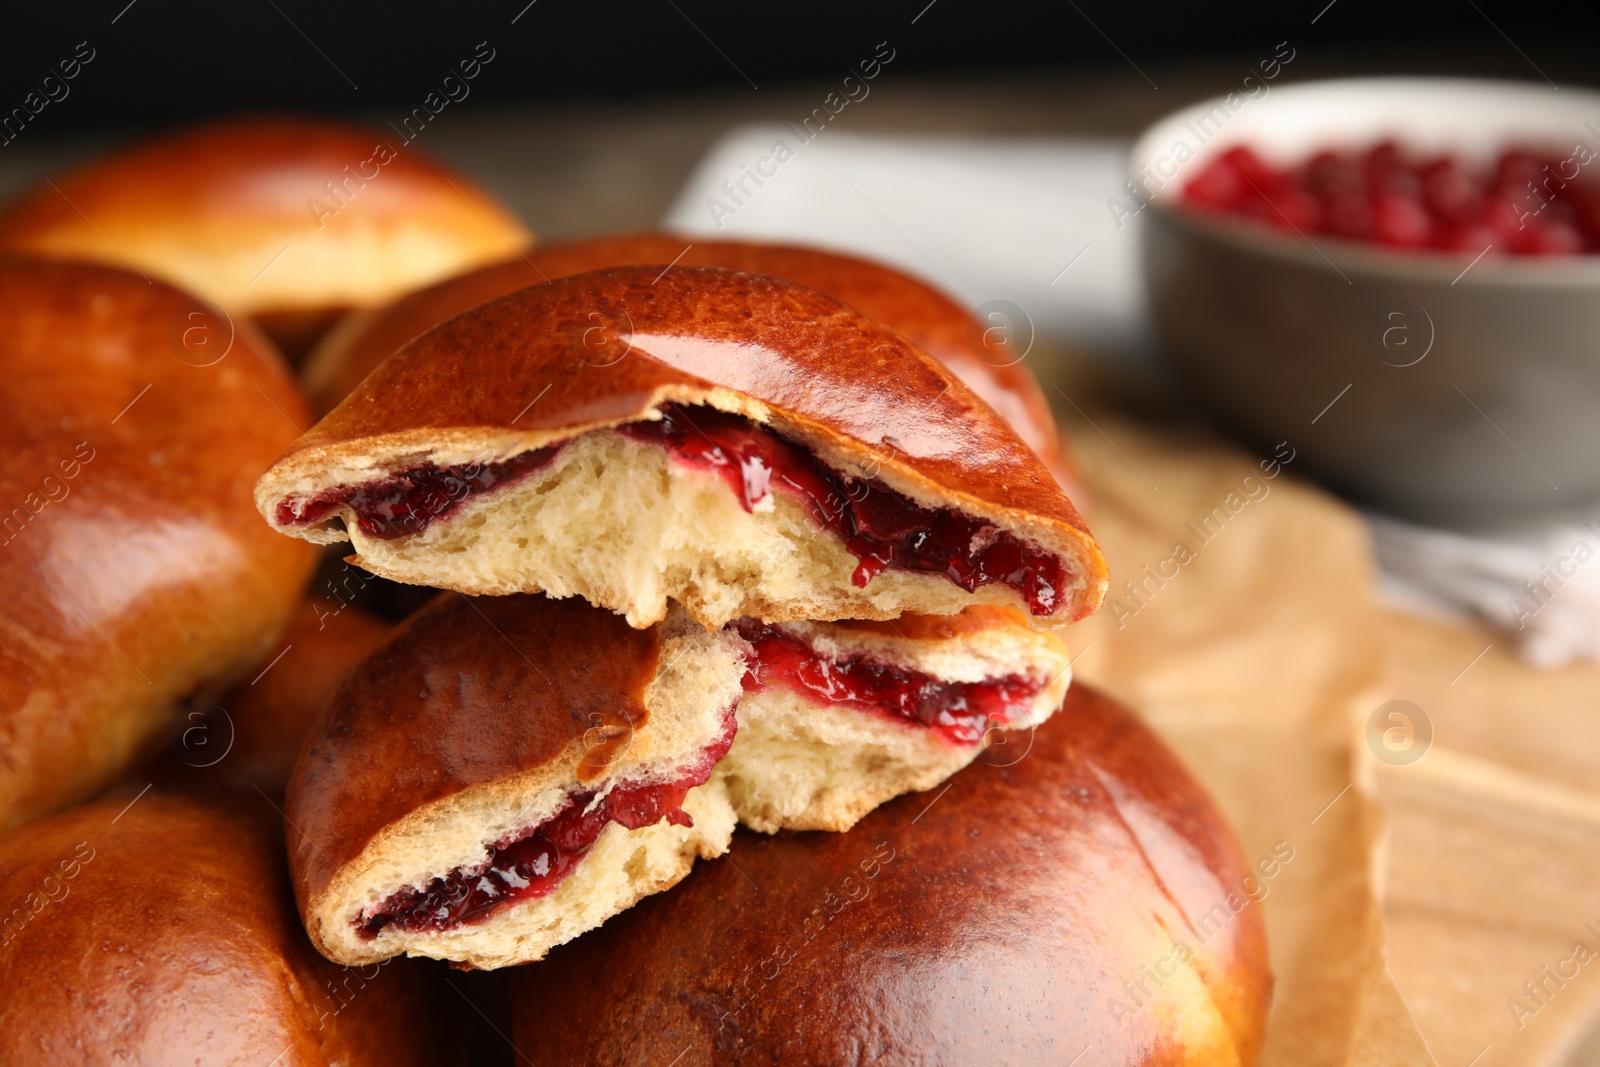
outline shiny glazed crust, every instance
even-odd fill
[[[826,294],[889,326],[955,372],[965,384],[1008,419],[1023,440],[1070,484],[1079,480],[1063,450],[1048,403],[1019,355],[944,292],[893,268],[846,254],[804,247],[684,237],[667,233],[628,233],[541,247],[522,257],[483,267],[403,296],[390,305],[358,316],[326,337],[304,372],[315,413],[329,412],[389,355],[420,333],[476,305],[552,279],[610,267],[647,264],[680,267],[719,267],[788,280]]]
[[[6,439],[0,473],[0,581],[8,600],[0,638],[0,827],[61,807],[103,787],[178,718],[185,701],[210,697],[278,650],[274,643],[301,592],[314,555],[265,529],[250,504],[250,485],[306,420],[302,402],[278,359],[246,322],[230,333],[221,319],[191,319],[201,305],[167,286],[101,267],[0,258],[0,434]],[[185,330],[210,330],[207,348]]]
[[[646,901],[599,932],[518,973],[513,995],[514,1041],[529,1061],[639,1067],[864,1063],[963,1065],[989,1063],[1070,1064],[1087,1046],[1096,1064],[1251,1065],[1259,1053],[1271,987],[1260,909],[1245,896],[1246,863],[1215,807],[1159,740],[1111,700],[1078,686],[1057,718],[1036,732],[1027,750],[994,753],[957,774],[943,794],[901,797],[868,816],[849,834],[738,835],[730,858],[707,864],[675,892]]]
[[[268,521],[278,524],[278,505],[343,485],[360,484],[421,462],[444,464],[508,456],[651,415],[662,403],[706,404],[750,418],[811,449],[833,470],[880,480],[926,507],[956,507],[1063,558],[1075,582],[1063,604],[1036,624],[1057,625],[1093,612],[1105,594],[1105,562],[1077,511],[1049,472],[1006,422],[946,369],[893,332],[822,294],[774,279],[707,268],[659,270],[621,268],[565,278],[518,292],[446,322],[407,345],[288,451],[258,483],[257,504]],[[949,613],[965,604],[869,609],[861,597],[840,615],[891,617],[907,609]],[[346,536],[325,522],[313,527],[278,526],[283,532],[326,542]],[[784,618],[781,605],[764,604],[766,617]],[[992,586],[988,599],[1016,594]]]
[[[271,1063],[277,1067],[424,1067],[443,1062],[444,1047],[430,1024],[435,993],[426,973],[401,967],[345,969],[318,957],[298,925],[283,866],[281,834],[275,820],[247,817],[184,799],[147,795],[126,808],[126,800],[94,804],[32,823],[0,838],[0,900],[6,901],[0,951],[0,1063],[24,1067]]]
[[[185,288],[237,315],[283,315],[370,306],[455,273],[517,254],[532,237],[510,213],[464,176],[448,170],[388,132],[305,118],[259,116],[196,125],[142,140],[53,179],[0,211],[0,250],[127,265]],[[284,333],[293,336],[297,324],[286,321]]]

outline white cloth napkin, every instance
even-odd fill
[[[1433,614],[1475,617],[1490,624],[1515,642],[1524,660],[1540,667],[1560,667],[1581,658],[1600,661],[1600,520],[1554,520],[1513,529],[1474,533],[1421,527],[1382,515],[1368,514],[1385,583],[1386,598],[1393,605]]]
[[[1126,142],[1102,139],[869,136],[777,125],[736,127],[709,150],[663,221],[667,228],[693,235],[784,240],[841,248],[893,264],[952,292],[976,309],[1003,302],[1019,310],[1041,331],[1143,362],[1152,346],[1140,271],[1138,217],[1117,224],[1107,201],[1124,202]],[[1600,660],[1600,515],[1592,525],[1566,517],[1516,530],[1467,533],[1414,526],[1385,516],[1369,515],[1387,595],[1400,607],[1483,619],[1512,637],[1530,663],[1554,667],[1581,657]]]
[[[1139,273],[1137,218],[1115,225],[1106,200],[1121,199],[1128,143],[1114,140],[866,136],[777,125],[734,128],[707,153],[664,220],[665,227],[685,233],[730,238],[784,239],[834,247],[886,261],[951,292],[974,307],[1002,299],[1021,309],[1041,332],[1130,353],[1147,351],[1146,315]]]

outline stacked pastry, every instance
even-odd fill
[[[1071,666],[1057,630],[1099,606],[1105,563],[1062,485],[1075,483],[1033,379],[949,298],[887,268],[817,251],[635,235],[547,248],[440,284],[340,326],[310,358],[313,393],[332,409],[258,483],[257,507],[278,530],[321,543],[350,543],[350,561],[387,579],[445,590],[340,683],[312,726],[287,794],[290,862],[307,931],[329,958],[355,964],[408,953],[486,969],[536,961],[569,940],[560,963],[535,963],[515,1004],[519,1047],[530,1058],[601,1063],[683,1062],[852,1061],[867,1046],[891,1061],[1015,1062],[1094,1037],[1113,1061],[1144,1062],[1149,1048],[1178,1048],[1190,1062],[1250,1062],[1264,1021],[1261,927],[1253,911],[1208,948],[1169,1011],[1128,1022],[1096,1001],[1137,958],[1171,953],[1170,936],[1245,870],[1230,836],[1192,783],[1112,704],[1085,692],[1041,745],[1031,731],[1062,708]],[[851,936],[848,955],[743,1015],[753,976],[785,961],[769,942],[813,921],[840,879],[882,869],[897,853],[885,835],[925,850],[898,890],[856,908],[857,927],[894,930],[923,904],[938,909],[909,945]],[[997,745],[995,795],[872,810],[904,793],[931,790]],[[725,947],[740,850],[788,893],[746,902],[748,935]],[[858,1001],[857,978],[871,983],[893,1017],[916,1016],[916,1033],[885,1042],[886,1015],[809,1007],[813,994]],[[942,1010],[959,978],[993,987],[975,1019]],[[641,905],[730,848],[707,888]],[[586,950],[587,932],[632,908],[625,931]],[[1065,983],[1085,991],[1070,1012],[1048,992]],[[1166,897],[1125,856],[1143,855]],[[779,835],[766,847],[733,827]],[[963,962],[962,944],[993,948]]]
[[[292,861],[313,940],[346,963],[407,952],[487,966],[525,962],[684,876],[695,858],[725,851],[736,819],[758,829],[846,829],[889,797],[938,785],[1002,732],[1035,727],[1062,704],[1069,659],[1052,628],[1094,610],[1104,590],[1104,562],[1069,499],[1017,434],[950,371],[889,328],[818,292],[762,275],[682,265],[608,268],[534,285],[450,319],[391,355],[261,479],[257,505],[277,529],[316,541],[350,538],[359,565],[392,579],[455,591],[418,614],[338,690],[315,727],[287,796]]]
[[[58,180],[104,241],[42,191],[0,214],[0,249],[113,261],[202,290],[208,303],[113,268],[3,263],[0,346],[17,389],[80,406],[33,450],[48,458],[69,445],[74,418],[107,428],[115,479],[46,514],[16,575],[35,622],[12,626],[0,651],[45,680],[1,709],[24,773],[0,784],[1,817],[18,822],[95,793],[207,695],[260,671],[231,697],[242,751],[202,778],[148,769],[111,801],[48,817],[0,839],[0,888],[86,879],[0,946],[0,976],[55,975],[58,998],[14,998],[0,1044],[16,1062],[53,1062],[82,1045],[73,1019],[88,1019],[111,1057],[233,1059],[313,1063],[435,1062],[426,970],[392,957],[425,956],[483,970],[523,963],[513,1007],[517,1046],[533,1062],[1063,1062],[1091,1043],[1100,1062],[1251,1063],[1259,1046],[1268,986],[1260,916],[1252,907],[1189,952],[1160,1009],[1125,1017],[1109,1005],[1248,872],[1224,822],[1158,741],[1107,699],[1074,689],[1060,629],[1099,607],[1106,564],[1071,499],[1077,483],[1039,389],[1015,352],[944,294],[889,268],[818,250],[635,234],[528,251],[528,234],[469,185],[408,154],[313,219],[347,234],[342,250],[257,291],[243,267],[304,237],[305,220],[250,198],[362,157],[362,134],[286,120],[251,120],[162,138]],[[312,550],[290,538],[334,547],[373,579],[433,593],[397,627],[296,603]],[[320,422],[289,444],[302,401],[248,317],[309,356],[305,383]],[[54,925],[80,939],[82,965],[54,968],[39,939]],[[315,1003],[341,973],[364,990],[337,1025]],[[282,840],[227,793],[276,802],[287,773]],[[198,353],[189,339],[198,314],[240,347]],[[175,205],[171,177],[205,163],[204,196]],[[227,944],[239,982],[212,982],[211,944]],[[77,841],[104,841],[66,875],[59,859]]]

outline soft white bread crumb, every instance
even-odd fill
[[[1016,591],[996,582],[969,594],[942,576],[889,569],[861,588],[850,583],[858,562],[831,531],[820,528],[800,506],[782,492],[775,492],[748,514],[720,476],[673,461],[663,448],[602,429],[576,437],[549,466],[512,484],[468,499],[451,517],[435,521],[418,534],[389,540],[368,537],[346,518],[357,564],[390,579],[479,595],[542,591],[558,598],[575,595],[625,615],[630,625],[643,628],[663,619],[671,597],[705,627],[716,628],[744,615],[768,619],[890,619],[906,612],[950,615],[974,603],[1025,607]]]
[[[1000,731],[992,730],[973,746],[953,743],[936,730],[845,705],[816,702],[779,685],[746,694],[739,704],[739,730],[732,748],[716,770],[742,823],[756,830],[847,830],[874,808],[901,793],[931,789],[976,758]],[[785,623],[779,628],[806,641],[820,654],[837,658],[860,653],[951,681],[970,682],[1019,673],[1048,680],[1025,713],[1007,732],[1036,726],[1060,708],[1070,681],[1068,651],[1053,634],[1035,632],[1018,622],[942,640],[907,640],[824,623]]]
[[[308,932],[324,955],[343,964],[363,964],[402,954],[440,958],[486,969],[531,961],[651,894],[673,885],[689,871],[696,856],[713,857],[726,851],[736,819],[722,784],[712,781],[689,791],[683,806],[695,823],[689,829],[663,822],[633,830],[609,823],[594,845],[553,892],[503,907],[486,920],[441,931],[409,932],[391,923],[370,941],[359,936],[354,920],[404,888],[422,888],[437,876],[486,863],[492,846],[550,819],[570,794],[677,780],[724,729],[726,711],[740,696],[745,644],[732,633],[708,633],[677,613],[665,624],[658,675],[644,694],[648,720],[633,732],[604,779],[581,783],[576,775],[585,746],[577,741],[561,756],[515,777],[483,782],[415,810],[381,830],[356,858],[342,867],[307,908]]]
[[[813,703],[788,691],[776,688],[747,695],[740,705],[740,728],[732,750],[718,766],[715,780],[722,782],[741,823],[769,834],[780,829],[845,831],[882,802],[902,793],[929,789],[974,759],[983,747],[951,744],[924,728],[899,725],[869,712]]]

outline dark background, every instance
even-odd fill
[[[638,0],[629,3],[564,0],[440,3],[347,4],[316,0],[244,0],[226,4],[163,0],[34,5],[0,15],[0,115],[8,112],[84,40],[98,53],[71,86],[70,106],[50,105],[35,121],[45,135],[152,126],[228,111],[273,108],[339,113],[405,113],[482,40],[498,53],[472,87],[476,100],[506,104],[579,98],[630,99],[697,90],[749,93],[822,77],[834,82],[882,39],[896,47],[895,73],[946,77],[1086,71],[1108,67],[1158,69],[1238,58],[1241,73],[1283,39],[1316,61],[1297,63],[1290,77],[1357,71],[1478,73],[1572,84],[1599,81],[1600,8],[1534,5],[1498,0],[1334,0],[1211,4],[1150,0],[1059,0],[1052,4],[969,0],[773,3],[756,0]]]

